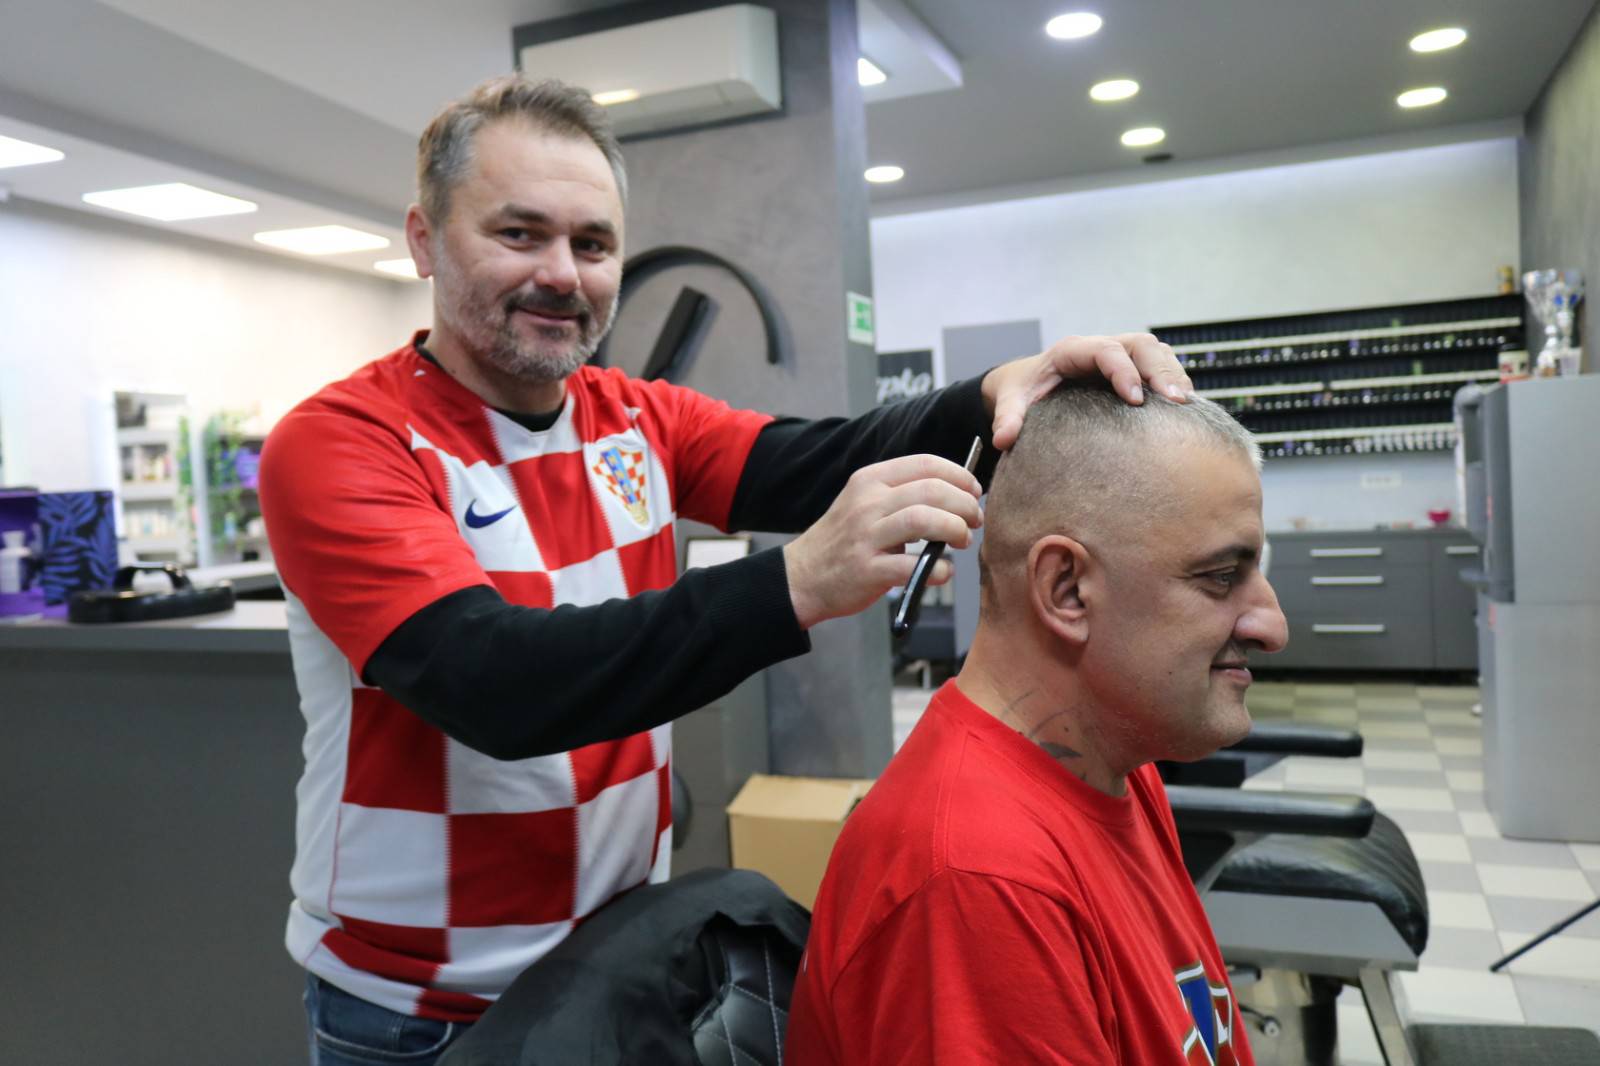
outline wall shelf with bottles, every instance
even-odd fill
[[[1467,382],[1499,380],[1501,353],[1524,348],[1523,296],[1514,293],[1486,297],[1154,328],[1153,333],[1172,346],[1201,395],[1214,399],[1256,434],[1268,458],[1449,449],[1455,444],[1452,403],[1455,392]]]

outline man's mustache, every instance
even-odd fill
[[[522,310],[542,314],[567,317],[592,317],[593,309],[589,301],[578,292],[560,293],[547,290],[536,290],[531,293],[513,295],[506,300],[506,311]]]

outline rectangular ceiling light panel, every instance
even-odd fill
[[[276,248],[307,255],[328,255],[359,251],[369,251],[388,247],[391,243],[388,238],[340,225],[324,225],[312,227],[259,232],[254,235],[254,241]]]
[[[151,219],[168,222],[250,213],[258,209],[254,202],[218,193],[180,182],[151,185],[87,193],[82,196],[83,201],[92,205]]]
[[[58,161],[64,158],[64,153],[58,150],[7,136],[0,136],[0,169]]]

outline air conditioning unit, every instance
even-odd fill
[[[531,79],[556,78],[585,88],[606,106],[620,137],[777,111],[782,104],[776,13],[751,3],[733,5],[524,46],[519,53],[520,72]]]

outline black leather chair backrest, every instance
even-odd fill
[[[801,952],[768,927],[741,927],[719,915],[708,924],[699,940],[716,993],[690,1025],[696,1053],[702,1066],[781,1066],[781,1048]]]
[[[493,1007],[440,1059],[439,1066],[631,1066],[779,1066],[790,997],[809,926],[809,914],[767,879],[750,870],[697,870],[671,882],[629,890],[590,916],[547,955],[522,973]]]

